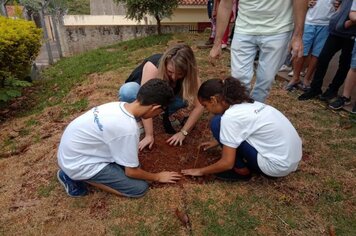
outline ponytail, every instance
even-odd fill
[[[232,77],[228,77],[222,80],[220,79],[212,79],[204,82],[200,87],[198,94],[198,98],[201,100],[209,100],[213,96],[219,96],[223,100],[230,105],[245,103],[245,102],[249,103],[253,103],[254,101],[249,95],[244,85],[243,85],[236,79]]]

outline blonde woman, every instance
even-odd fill
[[[169,85],[173,88],[175,95],[174,99],[165,110],[163,117],[163,123],[166,133],[175,134],[166,141],[169,145],[182,145],[183,141],[189,133],[203,112],[203,108],[197,99],[196,95],[200,85],[200,80],[198,77],[196,60],[192,50],[187,44],[178,44],[171,47],[163,54],[155,54],[145,59],[131,74],[120,89],[118,95],[120,101],[131,102],[135,100],[138,91],[141,86],[151,79],[158,78],[168,81]],[[187,120],[184,124],[180,131],[176,132],[170,123],[169,116],[183,107],[192,106],[193,108]],[[145,137],[139,143],[139,150],[143,150],[146,146],[151,149],[154,143],[153,124],[152,119],[142,119],[145,132]]]

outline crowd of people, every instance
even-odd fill
[[[94,107],[71,122],[63,133],[58,150],[58,164],[60,168],[56,176],[70,197],[80,197],[88,194],[88,184],[119,196],[134,197],[141,197],[147,192],[150,182],[175,183],[184,176],[198,176],[213,174],[218,178],[229,181],[250,179],[253,172],[271,178],[283,177],[295,171],[302,157],[302,141],[293,125],[281,112],[265,103],[276,75],[289,53],[293,66],[293,77],[286,87],[288,91],[301,87],[304,91],[298,100],[307,100],[321,95],[320,99],[328,102],[331,109],[339,109],[350,102],[352,90],[355,86],[356,74],[356,48],[354,44],[356,33],[356,0],[239,0],[207,1],[215,9],[210,16],[213,30],[209,42],[213,44],[209,56],[212,62],[218,59],[227,43],[226,38],[230,31],[228,25],[236,17],[231,46],[231,76],[227,76],[223,79],[211,79],[202,83],[198,75],[198,67],[193,51],[189,45],[179,44],[171,46],[162,54],[155,54],[145,59],[129,76],[124,85],[119,88],[118,101]],[[205,150],[221,145],[221,158],[216,162],[206,167],[182,170],[180,173],[168,171],[152,173],[142,169],[139,162],[138,153],[145,148],[151,149],[154,143],[153,118],[161,114],[164,131],[173,135],[165,141],[171,146],[184,145],[184,141],[199,119],[204,109],[214,114],[210,124],[213,139],[200,145]],[[322,83],[331,58],[341,49],[339,67],[333,80],[325,92],[321,91]],[[173,128],[169,117],[180,109],[188,106],[190,111],[180,130]],[[309,61],[306,78],[302,81],[300,74],[308,57]],[[256,81],[253,88],[251,82],[254,72],[254,62],[259,52],[256,73]],[[337,98],[338,91],[346,78],[343,94]],[[145,136],[140,141],[140,126],[141,120]]]

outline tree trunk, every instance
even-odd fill
[[[157,22],[157,31],[160,36],[162,34],[161,29],[161,20],[158,15],[155,15],[155,18]]]
[[[44,39],[48,55],[49,63],[50,65],[54,64],[53,58],[52,51],[50,44],[47,30],[44,17],[44,8],[40,8],[42,9],[39,11],[41,22],[42,27],[44,35]]]
[[[59,25],[61,15],[57,13],[58,14],[53,14],[52,16],[53,22],[53,26],[56,40],[55,38],[55,40],[57,48],[59,53],[59,57],[62,58],[63,58],[62,48],[61,48],[59,32],[58,31],[58,23]]]

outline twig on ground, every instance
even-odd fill
[[[193,168],[195,168],[198,160],[199,158],[200,151],[201,147],[201,144],[200,146],[199,144],[197,153]]]

